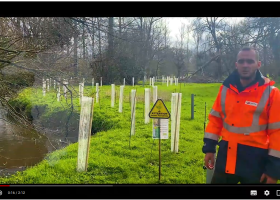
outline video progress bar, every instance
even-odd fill
[[[67,185],[68,184],[63,185],[59,184],[61,185],[39,185],[33,184],[35,185],[0,185],[0,187],[113,187],[113,185],[90,185],[86,184],[80,185],[69,185],[71,184]]]

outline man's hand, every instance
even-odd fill
[[[277,179],[275,179],[265,174],[264,173],[261,177],[260,181],[261,183],[264,182],[266,184],[276,184],[277,183]]]
[[[205,163],[204,164],[208,169],[212,170],[214,168],[215,160],[214,153],[207,153],[206,152],[204,161]],[[209,162],[210,160],[210,164]]]

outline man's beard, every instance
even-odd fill
[[[238,73],[241,80],[249,80],[253,79],[256,74],[256,71],[251,74],[252,75],[247,76],[243,76],[239,73]]]
[[[252,79],[254,75],[250,75],[252,76],[240,76],[240,79],[244,80],[248,80]]]

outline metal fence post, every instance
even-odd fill
[[[195,104],[194,103],[194,96],[197,96],[195,94],[191,94],[191,119],[194,119],[194,111],[195,113],[194,108]]]

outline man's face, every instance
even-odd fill
[[[237,62],[235,63],[236,67],[241,79],[246,80],[248,80],[252,78],[255,74],[257,69],[259,69],[261,65],[261,61],[257,61],[255,51],[251,50],[249,51],[240,51],[237,57]]]

